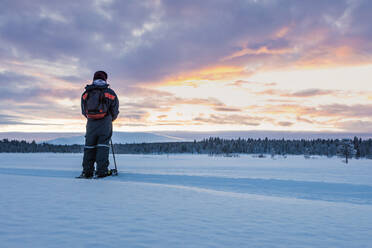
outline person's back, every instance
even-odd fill
[[[86,86],[81,98],[81,107],[82,113],[87,119],[83,164],[82,162],[83,171],[80,177],[87,178],[93,177],[94,173],[94,163],[97,162],[96,177],[104,177],[108,175],[109,157],[109,146],[112,134],[112,122],[115,121],[119,113],[119,102],[116,93],[111,89],[107,83],[107,74],[103,71],[97,71],[94,76],[92,84]]]

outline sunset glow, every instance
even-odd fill
[[[83,8],[76,8],[72,0],[66,3],[17,1],[8,3],[1,11],[0,35],[0,83],[1,89],[0,132],[20,131],[37,132],[83,132],[85,127],[85,120],[80,112],[80,97],[86,84],[90,84],[95,70],[105,70],[109,73],[108,82],[117,93],[120,101],[120,115],[114,126],[117,131],[187,130],[193,131],[242,130],[328,131],[351,132],[372,132],[372,55],[370,15],[372,8],[371,1],[296,1],[204,1],[200,3],[189,1],[149,1],[133,4],[122,1],[97,1]]]

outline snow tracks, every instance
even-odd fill
[[[97,183],[104,183],[108,181],[124,182],[128,183],[130,182],[162,185],[182,187],[197,189],[204,189],[216,191],[236,193],[292,198],[337,202],[342,202],[356,204],[363,204],[372,205],[372,186],[355,184],[312,181],[305,181],[272,179],[250,178],[237,178],[209,176],[180,175],[156,174],[144,174],[119,172],[119,176],[106,178],[98,180]],[[30,169],[18,168],[0,168],[0,174],[9,175],[56,178],[57,181],[60,178],[75,180],[74,177],[79,173],[78,171],[64,170]]]

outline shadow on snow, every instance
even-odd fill
[[[302,199],[352,203],[357,204],[365,204],[372,205],[372,186],[341,183],[317,182],[273,179],[239,178],[216,177],[210,176],[169,175],[128,173],[119,172],[119,176],[106,178],[99,180],[111,180],[127,182],[136,182],[191,187],[218,191],[240,193],[263,195],[269,196],[297,198]],[[5,168],[0,168],[0,174],[7,175],[29,176],[55,178],[69,178],[74,179],[78,172],[76,171],[39,169]]]

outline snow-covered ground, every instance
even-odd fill
[[[347,166],[338,158],[321,158],[305,159],[301,156],[289,156],[285,158],[256,158],[246,154],[236,157],[211,157],[204,155],[117,155],[120,176],[96,180],[81,180],[73,178],[81,172],[82,154],[0,154],[0,247],[282,247],[372,247],[372,160],[351,160]]]

